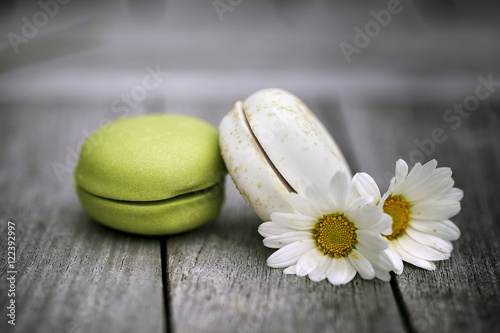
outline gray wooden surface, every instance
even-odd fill
[[[79,125],[92,117],[92,113],[66,113],[62,110],[37,110],[33,112],[17,109],[2,110],[1,163],[2,195],[2,255],[6,253],[7,220],[16,223],[17,280],[16,287],[16,332],[141,332],[160,332],[165,325],[164,306],[162,291],[160,244],[157,239],[127,235],[107,229],[89,219],[79,205],[70,182],[60,182],[55,178],[50,164],[58,158],[68,142],[73,142]],[[5,254],[2,259],[2,309],[6,308],[8,299],[5,281],[7,269]],[[2,332],[8,327],[6,321],[1,321]]]
[[[475,93],[479,76],[500,80],[500,22],[491,19],[498,7],[481,0],[473,6],[462,1],[403,3],[405,9],[348,65],[338,47],[341,41],[352,42],[355,26],[363,26],[370,18],[370,10],[382,10],[388,3],[380,0],[370,5],[342,4],[320,1],[307,5],[294,1],[242,2],[220,20],[211,2],[151,1],[142,8],[131,3],[111,1],[86,7],[75,1],[60,7],[60,12],[16,55],[4,38],[0,54],[0,316],[0,332],[356,332],[494,332],[500,325],[500,241],[500,87],[454,129],[442,118],[447,109]],[[263,87],[279,87],[295,93],[317,114],[338,142],[353,170],[371,173],[384,190],[398,158],[408,159],[418,147],[414,141],[428,139],[435,128],[441,128],[448,138],[423,157],[453,169],[456,186],[465,191],[461,212],[454,220],[462,232],[450,260],[438,263],[432,273],[406,264],[403,274],[386,283],[357,277],[345,286],[332,286],[326,281],[316,283],[266,267],[266,258],[274,251],[264,247],[257,229],[260,221],[242,199],[229,177],[226,184],[226,200],[219,218],[191,232],[167,237],[142,237],[117,232],[97,224],[82,210],[72,187],[71,176],[79,144],[103,121],[121,116],[111,109],[112,101],[141,84],[149,66],[169,73],[158,86],[128,111],[128,115],[156,112],[178,113],[198,116],[216,126],[236,101]],[[16,223],[16,327],[7,324],[7,221]],[[39,10],[36,3],[13,6],[0,23],[1,35],[20,30],[20,19]],[[53,166],[64,166],[58,175]]]

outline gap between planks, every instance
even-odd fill
[[[172,324],[171,306],[170,289],[170,283],[168,271],[169,271],[168,263],[168,259],[167,244],[168,236],[160,237],[161,266],[162,276],[163,293],[165,313],[166,320],[165,331],[167,333],[173,333]]]

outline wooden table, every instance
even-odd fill
[[[478,69],[463,74],[449,69],[437,74],[418,75],[411,70],[439,68],[440,64],[424,59],[417,65],[403,65],[392,59],[372,64],[370,54],[399,33],[393,30],[370,49],[349,70],[323,72],[317,63],[294,71],[281,62],[275,69],[272,58],[244,68],[260,68],[236,74],[229,71],[193,71],[184,64],[201,64],[195,54],[196,42],[181,45],[167,33],[165,45],[151,45],[154,55],[143,62],[135,62],[116,44],[86,53],[78,49],[58,59],[44,62],[61,40],[45,39],[42,60],[33,59],[27,52],[4,63],[0,97],[0,284],[1,332],[294,332],[494,332],[500,327],[500,186],[500,87],[495,90],[470,113],[449,120],[446,110],[474,95],[480,76],[500,82],[500,70],[485,53],[498,49],[499,41],[472,56],[466,52],[457,55],[464,63],[473,58]],[[339,144],[354,172],[369,172],[384,190],[398,157],[414,161],[436,158],[441,166],[451,166],[456,185],[465,191],[461,213],[453,219],[462,232],[449,261],[439,262],[435,271],[426,271],[407,264],[402,275],[393,277],[390,283],[357,278],[343,287],[282,274],[282,270],[268,267],[265,259],[274,251],[265,247],[257,230],[260,221],[243,200],[228,176],[226,187],[226,199],[219,218],[189,233],[162,237],[144,237],[113,231],[93,221],[83,210],[72,187],[71,176],[81,141],[103,121],[120,116],[110,110],[111,102],[141,82],[146,66],[164,65],[170,76],[129,114],[165,112],[195,115],[217,125],[237,99],[242,99],[259,89],[275,85],[299,95],[324,123]],[[16,326],[8,325],[6,317],[10,284],[5,279],[15,275]],[[217,52],[208,52],[205,59],[217,68],[237,68],[236,52],[216,63]],[[7,242],[9,224],[15,228],[16,261],[12,269],[8,267]],[[431,43],[421,45],[430,56],[446,52],[456,55],[457,50]],[[352,37],[350,32],[335,40],[336,68],[346,67],[337,47],[338,42]],[[298,48],[287,42],[272,49],[290,53]],[[302,59],[331,49],[318,49],[317,53],[300,52]],[[224,44],[226,30],[222,29],[215,39]],[[159,62],[161,50],[175,56]],[[379,66],[390,70],[385,74],[368,70]],[[181,36],[194,38],[191,31],[177,31]],[[245,2],[232,15],[244,12]],[[271,31],[270,39],[285,33]],[[291,55],[291,63],[304,63]],[[107,66],[115,71],[98,73]],[[329,30],[319,37],[328,40]],[[133,72],[124,68],[133,62]],[[266,52],[247,48],[244,52]],[[34,41],[25,48],[40,46]],[[101,59],[102,63],[94,64],[91,59]],[[256,27],[260,36],[267,35]],[[442,133],[435,139],[438,127]]]

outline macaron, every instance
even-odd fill
[[[186,232],[218,217],[224,196],[223,192],[226,169],[220,153],[218,131],[210,124],[204,121],[190,116],[167,114],[151,114],[121,118],[102,127],[90,135],[82,146],[79,159],[74,174],[74,183],[77,194],[83,207],[92,218],[106,226],[126,232],[147,235],[165,235]]]
[[[313,184],[327,191],[328,181],[338,171],[343,171],[350,175],[351,171],[339,147],[325,127],[306,105],[296,96],[282,89],[271,88],[257,91],[242,101],[237,101],[232,109],[222,120],[219,127],[221,152],[234,183],[248,204],[263,221],[271,221],[271,214],[276,212],[289,213],[297,213],[289,201],[289,193],[302,193],[307,184]]]

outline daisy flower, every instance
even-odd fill
[[[264,245],[270,248],[279,248],[266,260],[269,266],[275,268],[285,268],[284,274],[295,274],[300,277],[308,275],[312,281],[320,281],[326,278],[334,285],[347,284],[358,272],[363,279],[379,278],[385,281],[390,281],[390,271],[394,269],[392,262],[385,251],[390,244],[381,234],[391,234],[391,220],[370,196],[362,196],[357,189],[359,185],[344,172],[340,171],[334,175],[326,188],[322,191],[315,185],[304,186],[303,195],[292,193],[288,196],[290,204],[299,213],[271,213],[271,221],[261,224],[258,230],[264,238]]]
[[[365,174],[356,175],[358,183],[362,184],[359,189],[360,193],[364,195],[372,195],[385,212],[392,217],[392,233],[386,237],[392,245],[386,250],[393,262],[396,274],[402,274],[404,261],[425,269],[431,270],[435,269],[434,261],[444,260],[449,258],[453,249],[451,241],[459,239],[460,229],[449,219],[460,212],[460,201],[463,196],[463,191],[453,187],[454,183],[451,169],[443,167],[437,168],[437,160],[432,160],[423,165],[418,162],[409,173],[407,163],[401,159],[396,162],[395,174],[386,193],[382,197],[377,186],[371,177]]]

